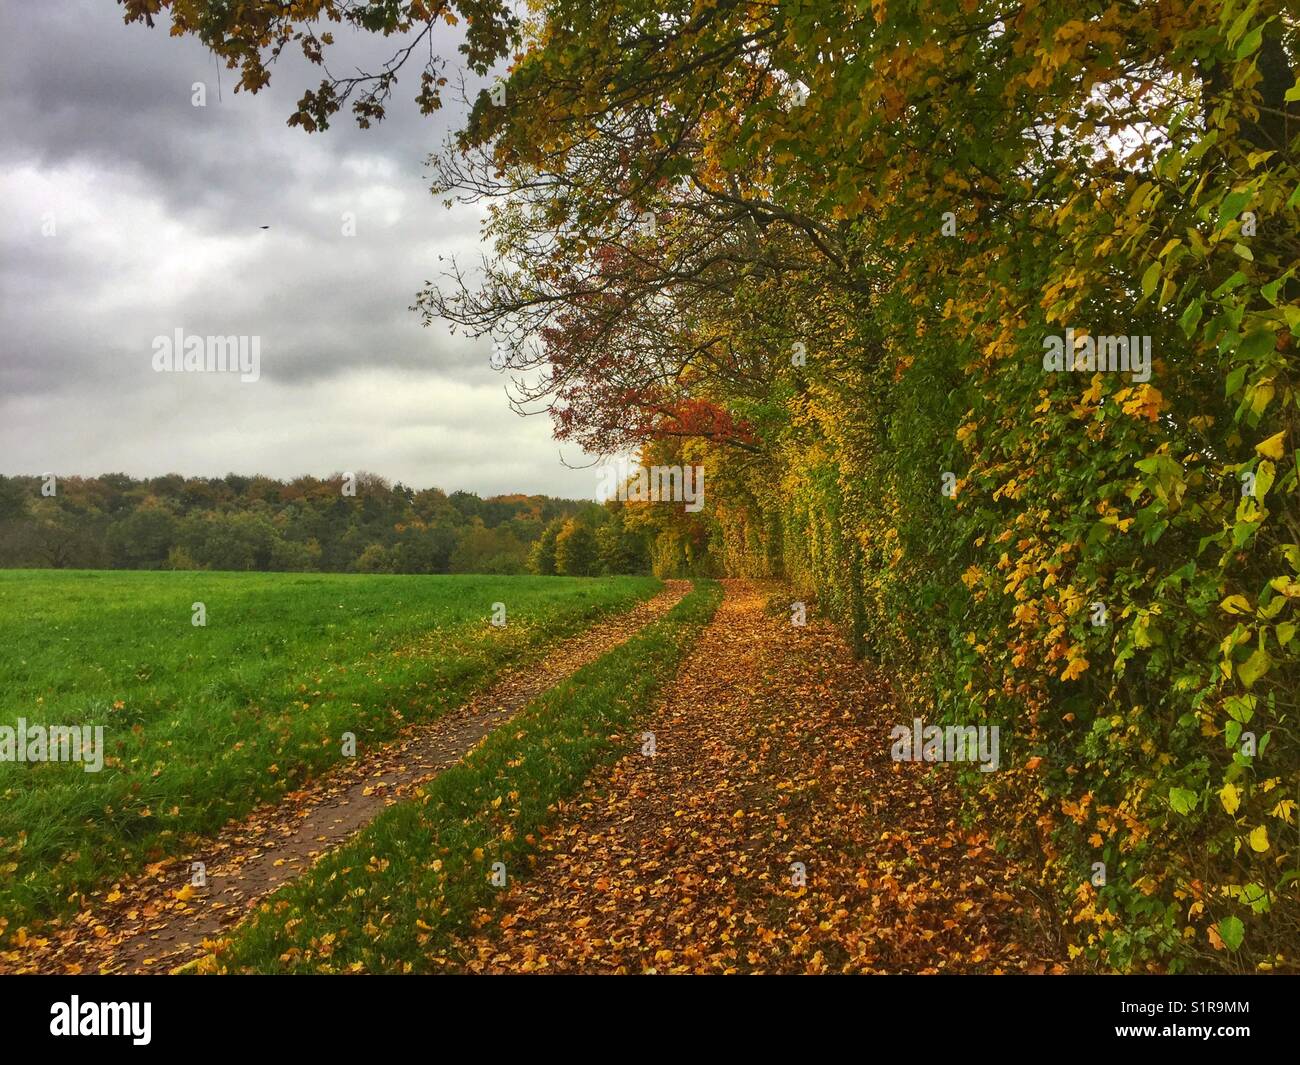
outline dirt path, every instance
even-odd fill
[[[888,693],[856,663],[834,628],[812,619],[802,629],[763,609],[768,591],[749,582],[726,582],[728,595],[651,724],[657,755],[629,754],[560,810],[559,824],[545,839],[536,872],[513,883],[502,909],[483,914],[484,929],[462,945],[467,969],[477,972],[901,972],[1060,971],[1035,909],[983,832],[961,828],[951,766],[896,763],[890,759],[889,729],[897,723]]]
[[[216,839],[192,855],[151,865],[140,877],[95,896],[95,904],[57,934],[33,939],[20,956],[16,972],[166,972],[202,953],[202,944],[239,920],[253,903],[310,867],[319,856],[339,846],[383,810],[464,757],[484,736],[508,720],[534,698],[620,644],[667,611],[689,591],[689,581],[670,581],[660,594],[625,613],[603,621],[556,646],[541,662],[510,671],[465,705],[431,722],[409,727],[397,740],[328,774],[275,805],[258,809],[245,819],[227,826]],[[192,861],[205,863],[206,888],[189,888]],[[0,959],[0,973],[9,968]]]

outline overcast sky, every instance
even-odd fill
[[[43,0],[0,8],[0,347],[0,473],[265,474],[281,477],[365,469],[416,487],[593,497],[597,471],[565,468],[547,417],[520,418],[508,409],[504,377],[490,367],[488,344],[423,326],[410,305],[424,281],[438,275],[438,254],[478,257],[478,217],[473,209],[446,209],[429,191],[424,161],[462,114],[454,99],[435,117],[421,117],[411,101],[416,70],[400,81],[385,122],[365,132],[341,114],[327,133],[309,135],[285,125],[294,101],[321,76],[298,59],[274,66],[271,85],[256,96],[232,92],[236,74],[221,67],[197,41],[168,37],[166,24],[126,26],[113,0]],[[198,335],[260,336],[262,376],[253,384],[232,375],[154,372],[152,339],[179,329]],[[348,42],[356,56],[392,53],[391,42]],[[192,106],[194,82],[207,85],[207,107]],[[587,459],[568,444],[562,456],[576,467]],[[355,215],[356,236],[343,236],[345,211]],[[449,28],[441,52],[458,60]]]

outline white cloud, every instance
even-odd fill
[[[485,494],[530,491],[581,498],[594,498],[597,480],[592,470],[564,468],[545,419],[517,417],[507,411],[500,377],[485,369],[477,382],[452,379],[432,371],[360,370],[328,378],[283,385],[267,379],[242,384],[235,375],[151,374],[151,380],[122,393],[91,396],[75,390],[6,399],[0,419],[0,447],[8,472],[92,475],[119,471],[147,477],[173,472],[205,476],[260,473],[281,477],[365,469],[416,487],[464,488]]]

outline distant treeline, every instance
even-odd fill
[[[425,573],[469,572],[580,575],[650,572],[649,531],[627,527],[622,506],[520,494],[484,498],[461,490],[448,494],[436,488],[417,490],[366,472],[328,478],[302,477],[287,482],[261,476],[185,477],[173,474],[141,480],[120,473],[93,477],[0,476],[0,567],[165,569]]]

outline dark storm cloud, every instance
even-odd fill
[[[473,209],[446,210],[428,191],[424,162],[462,115],[454,100],[433,117],[420,116],[412,102],[415,69],[398,84],[385,122],[362,132],[342,113],[328,132],[309,136],[284,124],[302,90],[317,85],[322,72],[287,52],[258,96],[233,92],[236,77],[196,41],[122,22],[120,8],[106,0],[53,0],[7,7],[0,20],[0,179],[8,208],[0,244],[0,472],[125,470],[134,474],[257,472],[282,475],[366,467],[409,483],[592,495],[591,473],[564,470],[544,419],[520,420],[508,411],[500,377],[487,367],[488,345],[421,325],[409,306],[444,254],[478,262],[478,213]],[[179,328],[188,334],[260,336],[263,372],[256,385],[153,372],[152,340]],[[393,52],[395,41],[351,39],[338,29],[332,70],[373,69]],[[435,44],[456,80],[456,31],[445,27]],[[206,86],[206,107],[191,104],[196,81]]]

